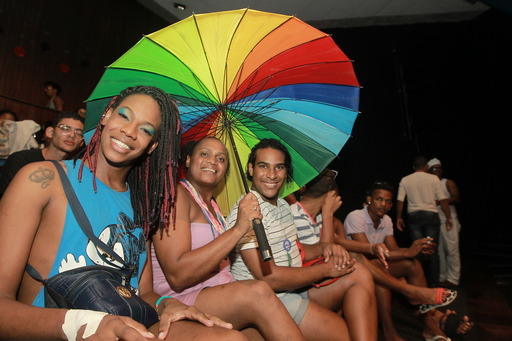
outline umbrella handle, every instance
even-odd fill
[[[253,218],[253,229],[255,233],[256,238],[258,242],[260,252],[262,257],[264,261],[268,261],[272,259],[273,258],[267,238],[266,234],[265,233],[263,225],[260,219],[259,218],[255,218],[254,220]]]

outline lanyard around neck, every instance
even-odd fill
[[[198,205],[202,210],[205,217],[208,221],[210,225],[213,237],[216,238],[226,230],[227,225],[225,220],[218,206],[213,198],[212,198],[210,202],[215,211],[216,217],[211,213],[207,205],[196,189],[192,186],[188,180],[183,179],[179,182],[188,190],[192,197]]]

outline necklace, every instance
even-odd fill
[[[225,220],[218,206],[213,198],[212,198],[210,202],[215,212],[215,217],[210,211],[207,205],[203,199],[196,190],[187,179],[180,180],[180,184],[184,186],[189,192],[195,201],[202,210],[205,217],[208,221],[210,225],[212,234],[215,239],[226,230],[227,225]]]

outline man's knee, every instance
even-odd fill
[[[356,264],[356,271],[355,271],[351,274],[350,275],[354,274],[354,280],[360,283],[372,283],[373,285],[373,277],[370,270],[368,268],[365,264],[358,262]]]

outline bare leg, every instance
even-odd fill
[[[375,287],[378,311],[379,321],[381,324],[386,341],[405,341],[399,334],[394,326],[394,322],[392,316],[392,298],[391,291],[386,287],[377,284]]]
[[[396,278],[402,277],[406,278],[407,283],[417,286],[422,287],[427,287],[427,281],[421,265],[416,259],[411,260],[407,259],[403,259],[405,260],[400,260],[389,262],[389,270],[390,274]]]
[[[350,340],[349,332],[346,323],[342,317],[336,313],[333,312],[310,300],[310,301],[304,316],[299,326],[305,337],[309,341],[349,341]]]
[[[199,309],[219,317],[233,324],[234,328],[239,330],[244,328],[253,326],[260,332],[264,339],[271,340],[304,340],[300,330],[284,306],[267,283],[260,281],[238,281],[231,283],[203,289],[196,299],[194,305]]]
[[[320,288],[313,288],[308,291],[310,299],[318,303],[324,307],[332,311],[342,311],[350,333],[351,339],[355,341],[362,340],[366,341],[373,340],[377,340],[377,313],[374,283],[370,271],[362,264],[357,262],[355,271],[350,274],[343,277],[331,284]]]
[[[200,341],[224,340],[237,341],[248,341],[249,339],[240,332],[236,330],[232,330],[219,327],[208,327],[194,321],[188,321],[184,320],[182,321],[173,322],[170,328],[166,340],[180,340],[185,341],[189,340]],[[158,323],[149,328],[150,332],[157,336],[158,334]],[[152,340],[158,340],[156,338]]]
[[[379,284],[405,296],[410,304],[414,305],[421,304],[436,304],[437,288],[431,288],[412,285],[389,274],[386,269],[383,268],[379,260],[370,260],[363,255],[360,254],[356,259],[365,265],[372,274],[375,282]],[[445,292],[445,296],[449,294]]]
[[[265,340],[258,331],[257,329],[250,327],[252,328],[246,328],[241,330],[241,331],[249,340],[254,341],[265,341]]]

